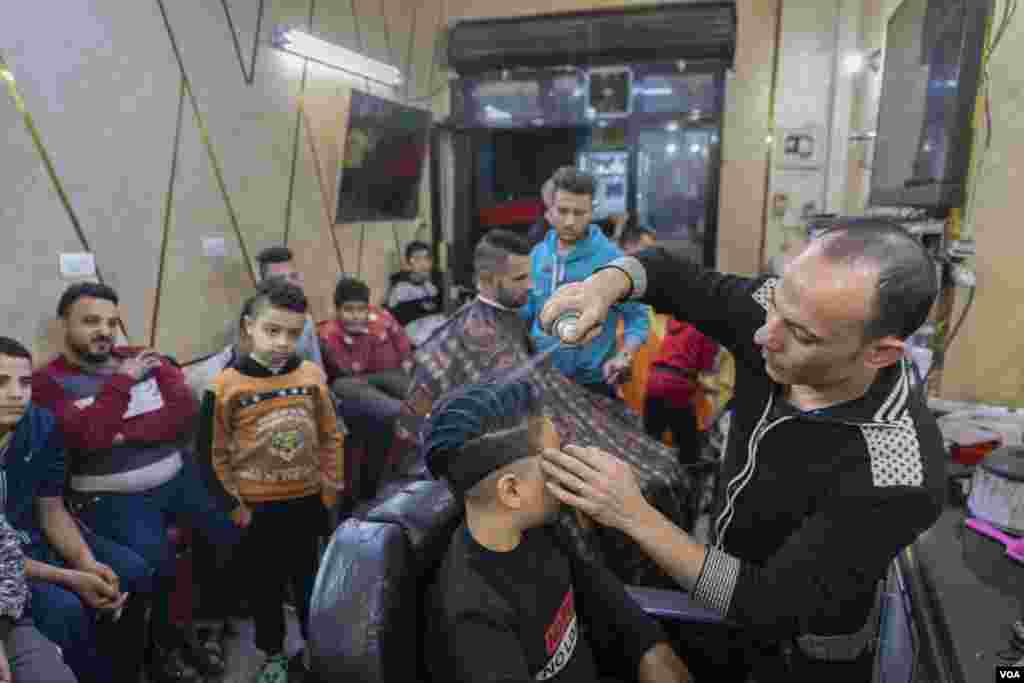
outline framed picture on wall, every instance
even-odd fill
[[[404,220],[414,219],[418,216],[420,187],[432,118],[431,112],[410,107],[358,91],[353,91],[349,122],[345,138],[344,155],[340,166],[337,224],[357,222]]]

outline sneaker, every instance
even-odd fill
[[[305,649],[298,652],[289,659],[288,666],[288,683],[303,683],[306,679],[308,672],[307,653]]]
[[[178,647],[170,648],[164,648],[158,645],[151,645],[147,669],[148,679],[151,683],[201,683],[202,677],[199,672],[185,661],[182,648]]]
[[[288,683],[289,679],[289,673],[288,669],[289,661],[287,656],[283,653],[279,653],[269,657],[264,664],[256,678],[254,683]]]
[[[222,640],[224,629],[214,627],[200,627],[195,630],[195,634],[186,640],[184,652],[187,661],[205,677],[215,677],[223,675],[226,669],[224,652]]]

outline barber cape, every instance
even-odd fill
[[[479,381],[485,375],[515,368],[530,360],[531,350],[527,324],[515,310],[504,310],[477,299],[464,305],[415,353],[412,380],[397,427],[392,459],[400,462],[399,470],[404,476],[431,477],[417,451],[419,427],[435,402],[450,390]],[[547,415],[551,417],[565,444],[597,447],[631,464],[646,498],[673,522],[684,529],[692,528],[690,499],[696,494],[692,477],[679,463],[674,451],[646,436],[639,417],[624,404],[589,392],[552,367],[548,360],[534,368],[528,378],[539,387]],[[626,583],[645,585],[674,585],[634,543],[618,531],[598,527],[590,531],[583,530],[572,513],[564,509],[556,527],[584,557],[603,562]]]

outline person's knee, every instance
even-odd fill
[[[77,679],[65,662],[60,647],[48,639],[33,626],[19,623],[10,633],[6,642],[13,678],[18,683],[75,683]]]
[[[32,588],[32,596],[31,609],[33,618],[39,630],[65,650],[76,646],[90,639],[92,632],[92,619],[87,607],[76,593],[53,584],[41,583],[33,583]]]

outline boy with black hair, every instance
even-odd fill
[[[438,597],[442,628],[457,682],[525,683],[535,680],[557,680],[566,683],[591,683],[599,679],[595,653],[612,651],[625,669],[617,674],[644,682],[690,681],[687,669],[665,641],[665,634],[630,598],[621,583],[605,568],[585,561],[562,549],[550,524],[561,507],[546,487],[540,467],[540,452],[562,447],[553,423],[543,415],[535,387],[524,380],[472,385],[439,402],[421,433],[424,456],[432,475],[443,479],[465,506],[465,520],[456,531],[439,575]]]
[[[426,340],[445,320],[441,292],[430,279],[433,268],[433,260],[431,246],[421,241],[412,241],[406,247],[404,254],[404,268],[399,272],[392,275],[386,306],[398,321],[404,326],[409,337],[416,346],[423,344]]]
[[[230,516],[245,531],[238,557],[249,570],[244,580],[255,620],[256,646],[268,656],[258,679],[261,683],[284,683],[290,673],[304,668],[301,653],[289,661],[284,652],[285,624],[283,610],[286,588],[292,586],[301,627],[305,636],[311,592],[317,568],[319,537],[327,531],[325,508],[332,509],[342,488],[343,438],[322,369],[294,355],[305,321],[307,300],[299,288],[284,281],[271,281],[262,286],[258,294],[247,302],[242,327],[250,351],[217,377],[204,397],[198,441],[203,462],[211,465],[233,510]]]
[[[262,250],[257,256],[261,283],[275,280],[287,282],[302,290],[304,286],[304,278],[302,273],[296,265],[293,252],[287,246],[274,246]],[[297,345],[296,354],[304,360],[308,360],[323,368],[323,361],[316,335],[315,322],[311,316],[307,314],[302,333]]]
[[[318,335],[330,385],[338,401],[338,411],[345,421],[357,446],[348,448],[351,500],[372,498],[384,473],[387,456],[394,432],[394,422],[400,412],[409,384],[409,371],[412,366],[412,345],[404,329],[387,311],[370,304],[370,289],[363,281],[345,277],[338,282],[334,296],[336,318],[318,325]]]

